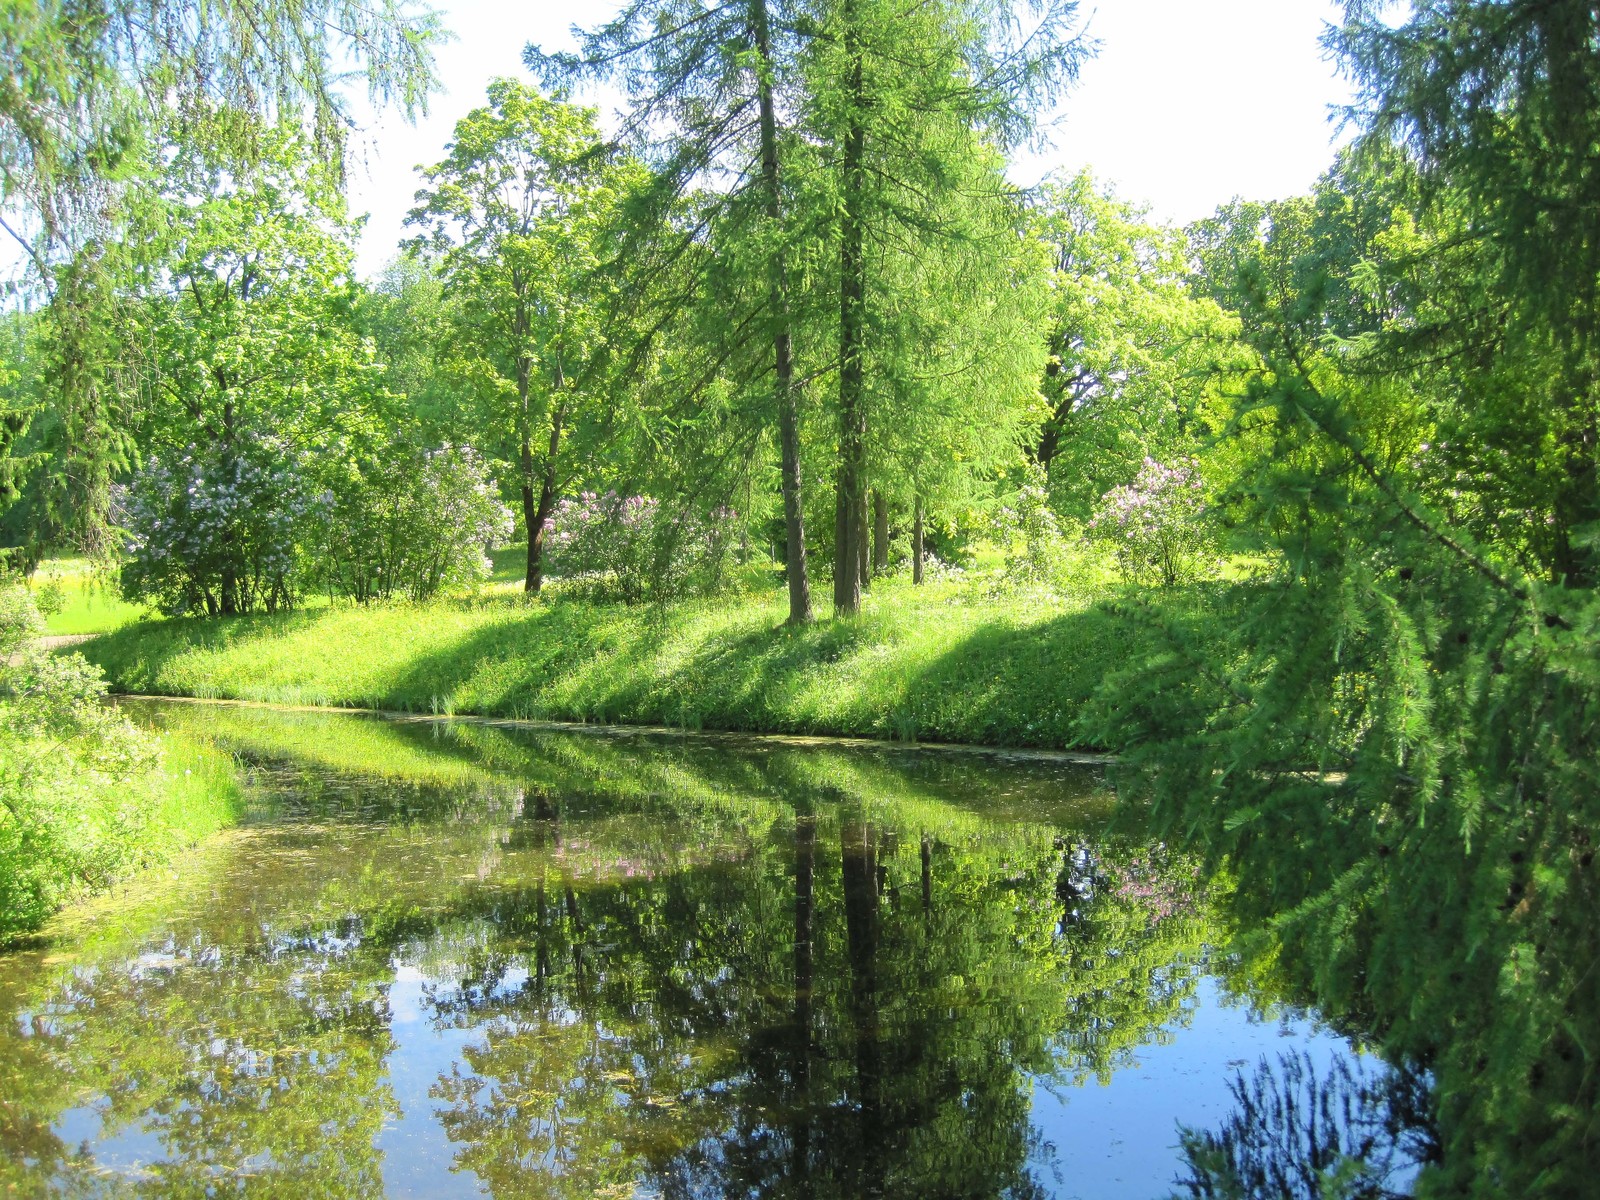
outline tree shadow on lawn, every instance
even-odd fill
[[[738,625],[696,638],[694,612],[666,614],[658,624],[640,620],[637,612],[556,603],[525,620],[492,624],[406,664],[387,703],[411,711],[446,711],[518,718],[664,725],[694,729],[836,735],[1061,748],[1075,745],[1077,714],[1107,674],[1144,652],[1151,639],[1109,606],[1072,611],[1024,624],[998,619],[978,625],[931,654],[911,643],[938,614],[868,614],[856,620],[819,622],[802,628]]]
[[[104,670],[113,692],[129,694],[179,694],[161,682],[166,669],[178,659],[195,652],[222,652],[237,644],[267,636],[283,637],[310,627],[327,614],[325,610],[215,618],[195,617],[139,621],[103,634],[78,648],[84,657]]]

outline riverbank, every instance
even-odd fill
[[[33,750],[51,756],[53,769],[34,775],[25,795],[9,796],[0,823],[0,947],[26,936],[63,905],[109,890],[141,871],[163,864],[235,821],[243,794],[235,759],[208,739],[167,732],[142,736],[129,731],[129,743],[117,749],[133,756],[130,762],[108,762],[95,755],[41,741]]]
[[[679,728],[1066,749],[1085,748],[1077,718],[1106,675],[1155,649],[1154,624],[1132,619],[1116,595],[1076,602],[977,595],[965,588],[878,585],[859,618],[788,628],[780,595],[658,608],[630,608],[556,599],[529,603],[504,598],[433,605],[335,609],[225,620],[176,620],[133,625],[104,635],[82,648],[118,692],[449,715],[669,726]],[[1159,620],[1193,620],[1227,602],[1226,590],[1163,593]]]

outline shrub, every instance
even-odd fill
[[[552,573],[565,579],[586,582],[592,591],[612,595],[630,604],[718,592],[726,581],[726,567],[739,530],[739,515],[729,508],[719,508],[704,516],[668,509],[652,497],[586,493],[560,502],[552,515],[547,550]]]
[[[53,656],[36,647],[44,624],[27,589],[16,583],[0,584],[0,939],[37,924],[78,884],[104,884],[128,863],[130,832],[136,828],[142,792],[128,783],[155,763],[155,745],[103,702],[106,687],[99,671],[77,654]]]
[[[511,535],[512,515],[501,500],[483,459],[472,447],[446,447],[419,454],[398,450],[369,475],[338,490],[327,509],[324,536],[319,539],[320,579],[330,592],[363,602],[400,597],[422,602],[448,589],[471,586],[488,577],[492,567],[485,550]]]
[[[1181,459],[1168,466],[1146,457],[1133,483],[1106,492],[1089,523],[1090,535],[1111,545],[1123,578],[1142,583],[1153,582],[1168,586],[1196,577],[1207,558],[1210,540],[1205,522],[1204,484],[1194,459]]]
[[[168,615],[223,615],[285,609],[296,603],[300,581],[299,543],[315,522],[319,507],[308,481],[304,456],[290,449],[280,438],[246,436],[232,455],[205,454],[192,445],[181,454],[154,459],[134,480],[126,496],[130,557],[122,572],[122,592],[130,601],[151,603]]]

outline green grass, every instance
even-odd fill
[[[1143,651],[1144,632],[1103,601],[1051,602],[988,597],[949,584],[920,588],[893,580],[877,584],[856,620],[823,620],[801,629],[784,627],[781,595],[775,592],[734,602],[685,604],[665,610],[500,597],[419,607],[338,608],[269,617],[170,621],[125,627],[83,648],[121,692],[240,699],[292,705],[369,707],[417,713],[492,715],[506,717],[1062,748],[1078,743],[1074,720],[1102,678]],[[1172,608],[1195,607],[1207,598],[1174,592],[1162,601]]]
[[[42,607],[57,608],[46,618],[46,632],[50,635],[98,634],[120,628],[148,616],[150,611],[143,606],[124,601],[118,593],[116,581],[96,572],[87,560],[75,558],[59,558],[45,561],[32,578],[31,587],[37,601],[59,600],[60,607],[47,603]]]
[[[243,792],[234,758],[210,740],[171,732],[155,734],[159,755],[131,774],[108,774],[67,750],[47,745],[17,744],[21,754],[54,754],[58,768],[21,795],[13,795],[0,813],[0,944],[31,932],[60,906],[109,889],[142,870],[166,863],[179,853],[233,822],[242,808]]]

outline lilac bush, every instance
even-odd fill
[[[1133,482],[1105,493],[1088,525],[1089,534],[1113,547],[1120,572],[1135,582],[1154,582],[1168,586],[1195,577],[1206,557],[1209,544],[1203,481],[1194,459],[1180,459],[1167,466],[1147,456]]]
[[[395,447],[363,476],[347,480],[330,496],[318,552],[320,582],[333,594],[347,596],[361,603],[400,597],[423,602],[445,591],[473,586],[487,578],[492,568],[486,549],[511,537],[512,518],[482,456],[470,446],[446,446],[423,453]]]
[[[594,591],[613,594],[626,603],[715,592],[721,586],[729,553],[736,539],[740,519],[734,510],[722,507],[703,515],[671,508],[646,495],[623,496],[611,490],[602,495],[590,491],[559,502],[552,514],[545,548],[551,572],[564,579],[584,581]]]
[[[132,601],[152,603],[167,615],[226,615],[285,609],[295,604],[301,583],[300,541],[318,518],[320,505],[308,481],[306,458],[275,437],[245,435],[231,451],[203,450],[191,445],[181,452],[155,458],[136,477],[127,492],[125,521],[130,540],[121,579],[123,594]]]

